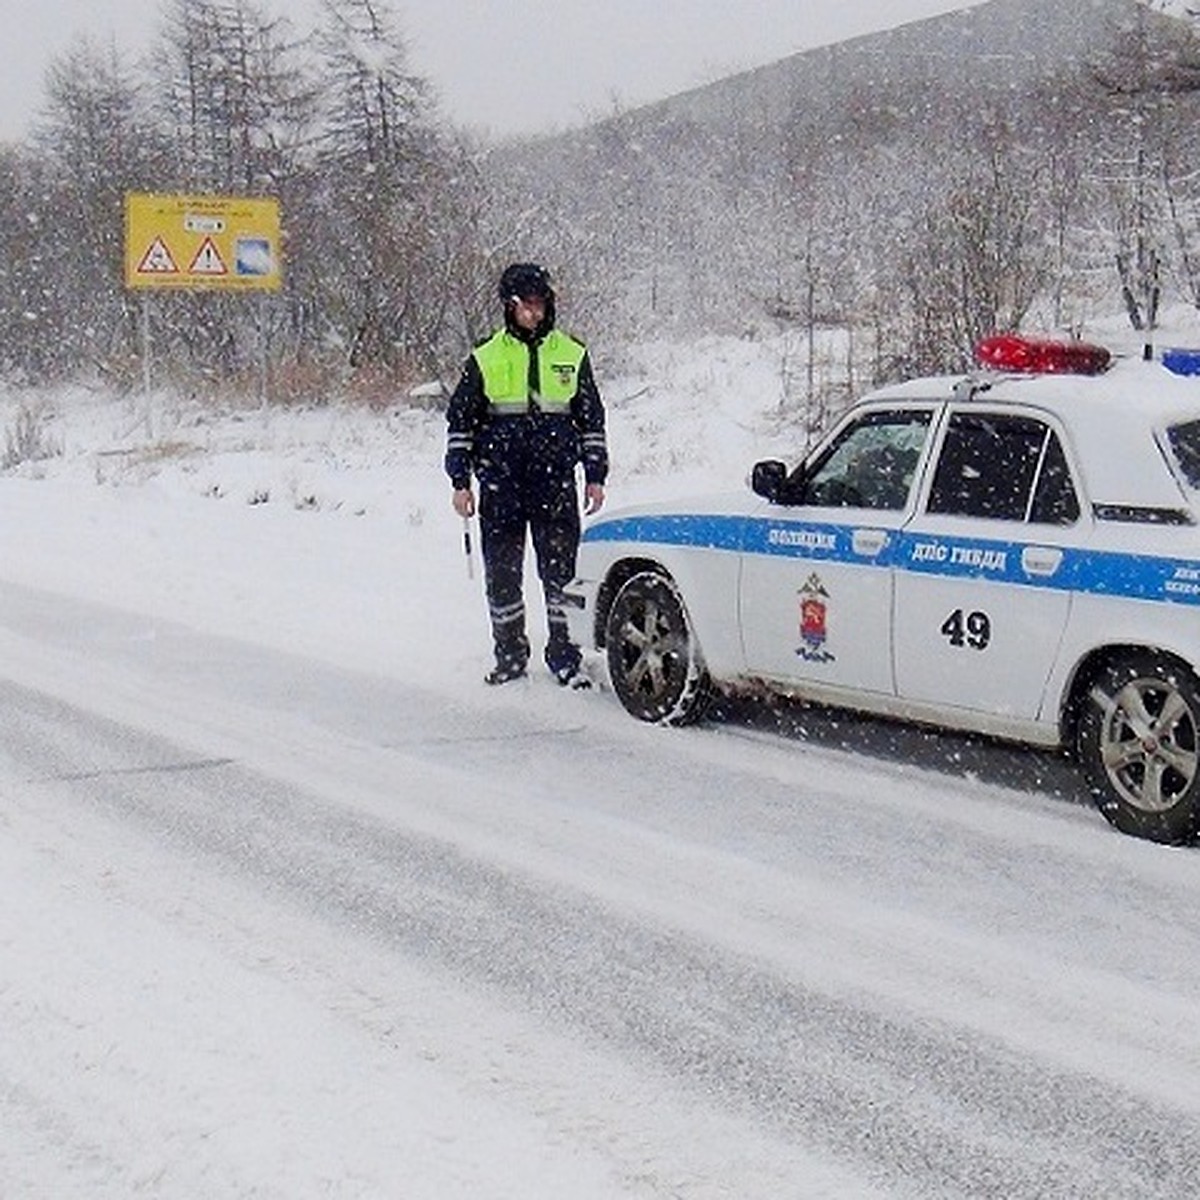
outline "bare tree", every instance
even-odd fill
[[[51,261],[51,240],[46,225],[47,210],[43,206],[48,184],[43,162],[19,147],[0,146],[0,372],[6,378],[37,380],[58,374],[61,366],[53,341],[45,335],[56,315],[52,281],[44,274]]]
[[[169,153],[157,182],[157,189],[230,195],[289,195],[308,151],[315,111],[315,89],[285,20],[272,17],[249,0],[165,0],[163,29],[147,63],[157,124]],[[276,332],[288,320],[288,298],[248,300],[215,291],[165,295],[157,305],[159,351],[176,370],[228,377],[246,373],[258,376],[266,347],[277,346]]]
[[[1179,98],[1200,92],[1200,43],[1181,22],[1162,19],[1163,4],[1135,6],[1133,25],[1117,37],[1107,61],[1098,65],[1097,79],[1116,102],[1111,109],[1113,144],[1118,148],[1108,164],[1109,189],[1114,212],[1114,256],[1123,302],[1132,327],[1144,335],[1146,357],[1150,357],[1161,304],[1168,258],[1172,203],[1178,208],[1178,189],[1170,168],[1174,118]]]
[[[162,148],[141,107],[137,83],[113,46],[104,48],[83,37],[51,63],[46,75],[46,97],[34,141],[44,156],[53,204],[46,207],[52,235],[61,250],[42,259],[39,265],[54,301],[41,307],[40,333],[63,362],[121,374],[132,353],[132,334],[128,308],[122,288],[122,204],[125,191],[152,176]]]
[[[175,152],[174,171],[177,184],[187,189],[258,195],[275,187],[293,172],[313,121],[314,88],[299,64],[286,20],[270,17],[248,0],[166,0],[164,29],[151,60],[165,132]]]
[[[410,369],[414,360],[428,364],[442,340],[448,301],[445,293],[446,213],[469,214],[470,160],[453,151],[435,128],[427,85],[408,69],[407,48],[394,13],[385,0],[323,0],[323,24],[314,40],[324,80],[324,122],[317,167],[315,232],[321,249],[321,283],[329,322],[344,345],[350,366],[382,365],[392,371]],[[448,209],[442,203],[453,194],[460,201]]]

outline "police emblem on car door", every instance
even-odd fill
[[[887,693],[894,692],[891,649],[892,569],[898,533],[911,512],[917,469],[931,422],[932,407],[867,411],[841,429],[810,464],[796,472],[777,501],[763,506],[750,521],[742,568],[740,595],[744,651],[749,672],[769,678],[810,680],[833,687],[852,687]]]

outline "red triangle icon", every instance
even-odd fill
[[[166,244],[160,236],[155,238],[143,256],[137,268],[138,274],[178,274],[178,268]]]
[[[227,275],[227,269],[218,249],[211,237],[206,237],[201,245],[194,258],[189,269],[191,274],[216,275]]]

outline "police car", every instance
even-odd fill
[[[645,721],[679,724],[698,718],[714,688],[779,690],[814,702],[1071,751],[1104,815],[1122,831],[1169,844],[1195,840],[1200,822],[1200,383],[1200,353],[1168,350],[1155,362],[1113,360],[1101,346],[1003,336],[979,343],[977,374],[916,380],[876,391],[851,408],[807,459],[794,468],[774,460],[754,464],[748,494],[614,511],[586,528],[567,607],[576,640],[604,652],[613,689],[628,712]]]

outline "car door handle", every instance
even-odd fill
[[[888,536],[887,531],[874,529],[854,529],[852,536],[852,547],[855,554],[864,557],[873,557],[879,554],[887,544]]]
[[[1063,554],[1061,549],[1050,547],[1030,546],[1023,549],[1021,557],[1022,568],[1026,574],[1045,577],[1055,574],[1062,562]]]

